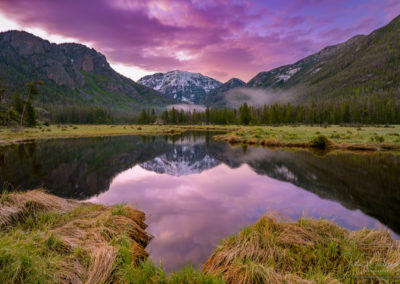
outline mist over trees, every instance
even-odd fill
[[[52,105],[45,107],[47,114],[44,120],[54,123],[97,124],[125,123],[148,124],[211,124],[226,125],[231,124],[252,125],[291,124],[347,124],[351,123],[366,124],[400,124],[400,105],[394,96],[373,95],[369,96],[355,95],[349,98],[314,102],[307,104],[274,104],[258,106],[251,106],[244,102],[239,108],[214,108],[206,107],[205,109],[187,108],[186,109],[173,107],[162,110],[143,108],[139,113],[137,109],[133,109],[129,112],[105,108],[98,106],[61,105]],[[7,92],[7,87],[0,80],[0,125],[15,125],[34,126],[38,124],[38,120],[44,121],[43,115],[38,115],[34,104],[35,98],[40,94],[39,87],[43,84],[40,80],[26,84],[26,90],[23,94],[15,92],[7,104],[4,96]]]
[[[98,107],[70,106],[58,106],[49,109],[52,123],[100,124],[121,123],[150,124],[210,124],[227,125],[231,124],[250,125],[291,124],[347,124],[351,123],[368,124],[400,124],[400,106],[393,97],[383,98],[379,96],[371,96],[369,97],[356,97],[328,102],[322,102],[296,105],[289,103],[258,106],[249,106],[246,102],[238,108],[212,108],[208,107],[204,110],[171,108],[158,112],[154,109],[142,108],[139,114],[131,113],[121,113]]]
[[[145,124],[149,124],[157,122],[167,124],[218,124],[223,125],[230,124],[253,125],[278,124],[299,124],[303,123],[308,124],[341,124],[350,123],[373,124],[400,124],[400,105],[397,105],[394,98],[384,98],[376,96],[371,97],[356,97],[349,99],[336,100],[336,102],[322,103],[318,103],[313,102],[308,105],[278,104],[266,105],[256,107],[250,106],[245,103],[237,109],[221,108],[211,108],[207,107],[205,111],[199,111],[195,110],[189,111],[175,109],[165,110],[158,116],[151,115],[149,110],[143,109],[139,123]]]

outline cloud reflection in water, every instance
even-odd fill
[[[279,181],[264,175],[258,175],[249,166],[245,164],[234,170],[223,163],[213,168],[199,173],[181,176],[174,176],[157,173],[143,169],[138,165],[117,175],[111,183],[109,190],[87,201],[110,205],[120,203],[129,203],[146,213],[149,233],[155,236],[148,248],[152,260],[157,263],[161,261],[166,270],[177,269],[189,263],[200,265],[206,260],[220,240],[236,232],[245,226],[251,225],[265,213],[269,211],[279,211],[285,216],[296,219],[303,215],[315,217],[332,219],[337,223],[350,229],[359,229],[363,227],[376,228],[383,227],[378,221],[364,214],[358,210],[349,210],[336,202],[323,199],[290,183]]]

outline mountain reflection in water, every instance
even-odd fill
[[[143,137],[133,136],[81,139],[51,140],[30,144],[16,145],[0,148],[0,178],[3,183],[9,182],[17,187],[26,188],[44,186],[57,195],[106,204],[131,203],[147,214],[148,231],[155,236],[148,248],[152,259],[157,263],[161,260],[166,269],[174,269],[191,262],[196,265],[201,264],[211,253],[220,240],[244,227],[253,223],[267,211],[278,211],[289,218],[296,219],[303,215],[330,219],[349,229],[372,228],[382,228],[383,224],[395,232],[400,233],[400,222],[397,217],[400,207],[400,160],[398,155],[381,153],[369,155],[359,155],[352,153],[333,153],[320,157],[305,151],[270,150],[259,148],[232,148],[226,143],[213,141],[210,133],[190,133],[172,138],[162,137]]]

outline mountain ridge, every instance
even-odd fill
[[[400,90],[400,16],[398,16],[388,24],[366,35],[357,35],[344,42],[324,48],[318,52],[299,60],[294,63],[278,67],[264,72],[260,72],[247,83],[247,88],[253,88],[279,90],[295,90],[294,102],[309,102],[313,100],[329,100],[354,96],[370,95],[374,94],[395,96]]]
[[[0,33],[0,78],[7,83],[12,91],[25,92],[25,83],[37,80],[43,80],[45,85],[41,87],[41,93],[37,100],[43,104],[55,104],[100,106],[119,109],[130,109],[145,105],[167,105],[176,101],[164,95],[123,76],[112,69],[104,55],[94,49],[81,44],[69,43],[55,44],[26,32],[16,30]]]

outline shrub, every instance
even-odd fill
[[[385,140],[383,136],[376,135],[372,137],[371,136],[371,141],[374,141],[379,143],[383,143]]]
[[[324,149],[328,147],[329,143],[329,141],[327,137],[323,135],[321,135],[314,137],[311,141],[311,147],[321,148]]]

